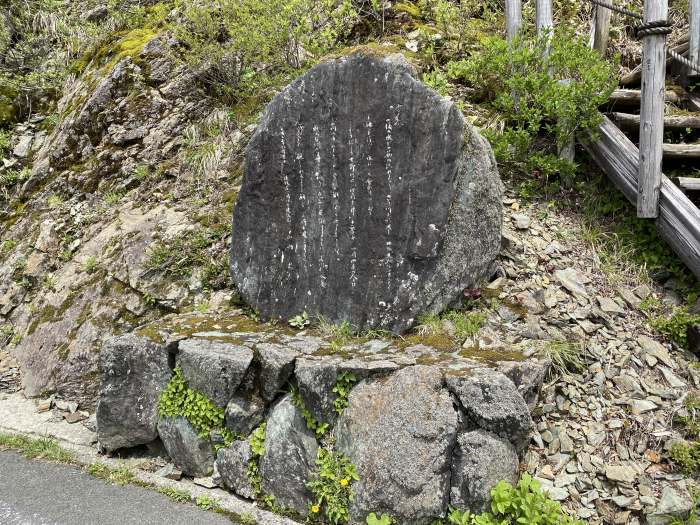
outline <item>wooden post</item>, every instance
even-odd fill
[[[506,9],[506,21],[507,39],[510,43],[520,31],[522,23],[522,0],[506,0],[505,11]]]
[[[549,55],[549,41],[553,27],[552,0],[536,0],[536,26],[538,37],[547,37],[547,43],[545,49],[545,54]]]
[[[594,23],[594,29],[593,48],[602,55],[605,55],[608,45],[612,10],[596,5],[596,9]],[[612,4],[614,0],[608,0]]]
[[[641,218],[658,218],[659,195],[661,184],[661,170],[663,154],[664,116],[664,99],[666,64],[666,35],[649,35],[644,37],[643,46],[642,95],[640,122],[640,142],[639,185],[637,199],[637,215]],[[644,19],[645,23],[667,20],[668,12],[668,0],[645,0],[645,10]]]
[[[689,49],[689,59],[697,64],[700,64],[700,0],[689,0],[689,16],[690,20],[689,37],[690,46]],[[700,75],[697,71],[690,70],[689,75],[694,76]]]

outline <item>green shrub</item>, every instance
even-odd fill
[[[689,444],[681,443],[676,443],[672,445],[669,451],[669,457],[679,471],[686,475],[697,475],[700,470],[700,442],[695,441]]]
[[[96,256],[88,256],[83,263],[83,269],[86,273],[91,274],[95,272],[98,266],[98,262]]]
[[[232,102],[239,101],[268,86],[285,82],[293,71],[311,64],[317,58],[331,50],[349,31],[358,15],[350,0],[283,0],[275,2],[260,0],[206,0],[196,3],[181,0],[177,2],[186,22],[174,28],[176,36],[183,44],[183,57],[199,74],[200,79],[209,87],[211,92]]]
[[[514,525],[527,524],[550,525],[583,525],[583,522],[572,517],[565,513],[560,504],[550,499],[542,490],[538,482],[533,479],[529,474],[524,474],[516,486],[504,481],[499,482],[491,491],[492,500],[491,505],[491,511],[476,515],[469,512],[451,508],[446,522],[455,525]]]
[[[545,53],[546,39],[517,37],[511,45],[501,37],[485,38],[483,49],[466,59],[449,63],[447,67],[449,76],[453,79],[465,82],[477,90],[479,97],[500,114],[506,125],[502,132],[486,131],[499,163],[516,173],[537,174],[546,177],[558,172],[569,177],[574,173],[574,165],[558,158],[556,150],[547,152],[542,136],[547,135],[553,138],[553,147],[564,148],[576,132],[594,130],[600,122],[599,105],[606,101],[616,85],[616,73],[612,65],[606,62],[581,39],[567,31],[556,31],[551,38],[551,52]]]
[[[688,414],[684,416],[678,415],[674,415],[674,422],[680,425],[683,429],[686,437],[694,439],[700,438],[700,398],[694,394],[690,393],[684,400],[684,406]]]
[[[689,326],[700,323],[700,315],[690,314],[686,307],[677,307],[670,316],[664,315],[655,316],[651,318],[650,323],[653,328],[668,339],[672,341],[682,348],[687,348],[687,330]]]
[[[187,419],[197,431],[200,437],[208,439],[212,430],[218,430],[224,439],[225,447],[230,445],[234,437],[230,430],[224,426],[225,412],[203,394],[194,390],[189,387],[180,367],[177,367],[168,385],[159,398],[159,413],[161,417],[174,417],[181,416]]]
[[[330,448],[320,447],[318,451],[316,462],[317,470],[314,474],[313,478],[307,485],[314,495],[314,502],[311,506],[311,513],[316,514],[322,511],[331,524],[347,523],[349,515],[348,506],[353,497],[352,483],[359,479],[356,469],[346,456]]]

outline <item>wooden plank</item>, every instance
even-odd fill
[[[683,159],[700,159],[700,144],[663,144],[663,159],[674,159],[678,160]]]
[[[700,279],[700,211],[688,198],[685,194],[666,177],[662,175],[658,217],[655,224],[661,236],[695,275]],[[639,151],[624,133],[608,118],[604,117],[596,140],[585,141],[582,144],[601,168],[630,202],[636,203]]]
[[[675,177],[670,179],[680,188],[685,191],[700,191],[700,178],[686,177]]]
[[[639,106],[641,102],[641,90],[625,89],[617,89],[613,91],[608,100],[610,105],[629,107]],[[678,92],[671,90],[666,90],[664,93],[664,100],[670,103],[679,104],[685,99],[680,96]]]
[[[700,64],[700,0],[689,0],[689,15],[690,21],[689,34],[690,38],[689,53],[689,59],[697,64]],[[692,70],[689,70],[689,75],[695,76],[700,74]]]
[[[511,42],[520,31],[522,24],[522,0],[506,0],[506,28],[508,41]]]
[[[634,84],[641,82],[642,72],[642,64],[640,64],[627,74],[621,77],[619,82],[622,86]],[[688,36],[686,35],[681,41],[682,43],[672,48],[672,50],[684,56],[687,56],[689,48]],[[674,59],[667,56],[666,60],[667,68]]]
[[[700,114],[696,115],[666,115],[664,118],[664,127],[667,129],[700,129]],[[617,112],[612,112],[609,116],[621,129],[628,130],[638,130],[640,123],[640,115]]]
[[[688,94],[688,108],[691,112],[692,111],[700,112],[700,95],[699,95],[692,93]]]
[[[666,66],[666,35],[646,35],[643,40],[643,58],[641,116],[639,147],[640,156],[639,169],[639,183],[637,197],[637,215],[641,218],[658,218],[661,181],[661,170],[663,155],[663,122],[665,107],[664,97]],[[668,15],[668,0],[645,0],[645,23],[666,20]]]
[[[593,48],[602,55],[605,55],[607,50],[610,31],[610,26],[612,11],[609,9],[596,5],[596,8],[594,22],[594,27]],[[607,0],[612,4],[615,2],[612,0]]]

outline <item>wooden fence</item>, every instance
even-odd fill
[[[653,219],[660,234],[696,276],[700,279],[700,211],[681,190],[662,173],[663,156],[673,156],[674,145],[664,145],[665,103],[676,94],[665,90],[667,54],[666,37],[670,29],[667,22],[668,0],[645,0],[644,13],[640,18],[639,34],[643,39],[643,59],[638,71],[633,71],[630,75],[641,79],[640,115],[638,116],[639,148],[605,115],[595,140],[583,140],[583,145],[601,168],[630,201],[636,204],[638,217]],[[608,44],[613,0],[590,0],[595,6],[595,14],[591,37],[591,46],[604,54]],[[689,0],[690,29],[687,47],[687,60],[700,65],[700,0]],[[522,11],[521,0],[506,0],[506,25],[508,39],[512,40],[522,26]],[[536,26],[539,35],[552,28],[552,0],[536,0]],[[689,95],[688,109],[700,112],[700,98]],[[686,65],[688,77],[698,75],[696,69]],[[619,89],[616,95],[621,98],[635,95]],[[678,59],[678,48],[667,51],[671,57]],[[637,120],[626,115],[625,120]]]

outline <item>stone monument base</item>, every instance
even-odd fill
[[[402,524],[429,524],[453,506],[479,512],[487,507],[490,489],[499,480],[516,481],[520,456],[526,447],[533,426],[527,402],[534,403],[549,363],[512,352],[500,354],[457,348],[444,350],[422,344],[418,338],[332,341],[308,331],[294,332],[282,326],[262,325],[235,314],[214,317],[188,314],[172,316],[109,341],[101,351],[102,381],[97,414],[99,442],[105,451],[147,443],[159,436],[176,466],[192,477],[214,474],[215,481],[243,498],[274,499],[275,505],[291,509],[300,515],[324,511],[309,483],[317,478],[317,459],[324,455],[353,467],[357,475],[340,482],[348,497],[349,523],[364,523],[368,513],[386,513]],[[195,407],[180,406],[184,415],[165,413],[159,397],[178,395],[174,383],[180,384],[197,399]],[[210,426],[202,430],[201,400],[207,401]]]

